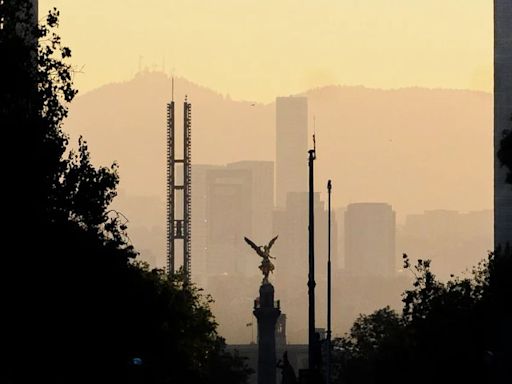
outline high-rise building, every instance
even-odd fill
[[[245,241],[244,236],[249,238],[259,245],[268,243],[272,234],[273,184],[273,163],[265,161],[241,161],[227,165],[205,169],[203,181],[195,181],[194,191],[202,190],[201,195],[194,195],[197,200],[204,196],[203,201],[194,205],[194,216],[201,213],[203,224],[200,217],[196,222],[199,229],[194,234],[194,243],[198,239],[203,250],[193,258],[197,261],[199,254],[204,261],[203,275],[199,278],[203,287],[217,299],[211,308],[220,324],[220,330],[224,336],[231,340],[239,339],[244,333],[243,324],[240,320],[254,301],[254,289],[261,281],[262,276],[258,268],[262,260]],[[199,185],[204,183],[204,189]],[[198,173],[193,169],[194,175]]]
[[[206,175],[207,195],[207,267],[207,275],[234,274],[245,274],[247,269],[248,249],[242,237],[250,235],[252,228],[251,212],[252,208],[252,175],[249,169],[228,169],[224,168],[208,170]]]
[[[414,258],[428,259],[432,261],[432,268],[436,275],[442,278],[449,278],[450,274],[458,274],[470,268],[486,257],[488,250],[492,249],[493,243],[493,234],[492,230],[493,214],[492,210],[473,211],[464,213],[451,210],[430,210],[420,214],[411,214],[406,216],[405,224],[397,232],[397,254],[406,253]]]
[[[275,261],[278,278],[276,282],[280,290],[286,291],[287,287],[293,287],[295,281],[304,286],[303,280],[307,279],[308,269],[308,210],[309,196],[307,192],[289,192],[285,209],[279,209],[274,212],[274,231],[279,238],[274,247],[274,253],[279,258]],[[314,196],[315,232],[315,249],[316,253],[315,264],[316,270],[319,275],[325,272],[322,266],[327,257],[327,213],[324,206],[324,202],[320,200],[320,195],[317,191]]]
[[[233,163],[227,164],[227,169],[241,169],[250,170],[252,182],[251,188],[252,194],[252,205],[251,220],[252,224],[251,239],[258,244],[268,243],[273,236],[272,229],[272,215],[274,203],[274,162],[270,161],[241,161]]]
[[[195,237],[192,245],[194,282],[206,288],[209,277],[224,274],[259,275],[258,267],[259,263],[258,257],[254,255],[243,239],[246,235],[258,244],[268,243],[272,235],[272,216],[274,196],[274,163],[270,161],[238,161],[225,166],[198,164],[192,165],[192,182],[194,186],[192,193],[192,203],[194,208],[192,216],[192,229]],[[178,168],[177,179],[182,180],[182,171]],[[178,198],[175,203],[182,205],[182,201]],[[177,251],[178,258],[182,255]]]
[[[512,130],[512,0],[494,0],[494,142],[495,154],[499,148],[505,130]],[[508,243],[512,244],[512,186],[505,183],[506,169],[500,165],[495,156],[494,179],[494,231],[495,245]]]
[[[395,272],[395,239],[396,225],[395,213],[390,205],[386,203],[356,203],[348,205],[345,215],[345,267],[350,274],[358,276],[375,276],[392,277]]]
[[[286,197],[289,192],[305,192],[307,189],[307,139],[308,117],[308,105],[306,97],[278,97],[276,100],[276,206],[283,209],[286,205]]]
[[[332,236],[336,236],[337,242],[337,259],[335,264],[337,268],[341,269],[345,269],[345,226],[344,228],[345,222],[345,215],[346,207],[340,207],[334,210],[337,223],[337,231],[332,230]]]
[[[194,239],[192,243],[192,253],[194,256],[192,272],[193,281],[203,287],[206,287],[207,282],[208,242],[208,220],[207,201],[208,197],[207,178],[208,171],[218,169],[223,169],[224,167],[217,165],[192,164],[192,183],[194,187],[192,191],[192,204],[193,208],[192,215],[192,232],[194,235]],[[181,174],[177,176],[181,179],[183,177]],[[180,200],[177,204],[181,204]]]

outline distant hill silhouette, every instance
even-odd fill
[[[460,90],[413,88],[390,90],[370,89],[363,87],[329,86],[303,92],[309,99],[310,127],[315,114],[318,156],[317,166],[317,186],[323,191],[328,177],[334,181],[334,205],[339,206],[358,201],[385,201],[391,203],[399,214],[421,212],[426,209],[446,208],[464,211],[491,208],[492,202],[492,95],[484,92]],[[75,138],[82,133],[90,144],[93,159],[96,163],[107,164],[115,160],[120,164],[121,188],[127,195],[158,196],[165,201],[166,105],[171,96],[171,81],[167,75],[157,72],[141,72],[128,82],[109,84],[80,96],[72,103],[65,129]],[[218,164],[245,159],[275,160],[275,103],[265,104],[234,100],[182,78],[175,80],[175,100],[178,106],[178,130],[181,126],[182,103],[186,93],[192,103],[193,162]],[[304,167],[308,156],[304,153]]]

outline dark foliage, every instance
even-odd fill
[[[348,335],[335,341],[335,361],[338,382],[351,383],[500,383],[511,378],[511,358],[510,347],[512,340],[510,327],[512,323],[511,288],[510,277],[512,262],[512,255],[509,248],[490,255],[488,260],[479,264],[468,278],[453,278],[446,283],[439,282],[430,270],[430,262],[421,260],[412,268],[408,258],[404,254],[404,267],[414,273],[415,279],[412,289],[405,291],[403,295],[404,308],[401,315],[387,308],[379,310],[370,315],[359,316]]]
[[[72,85],[73,69],[65,62],[72,54],[53,31],[58,26],[59,12],[54,9],[49,13],[43,26],[36,26],[30,16],[29,2],[2,1],[0,5],[0,48],[1,56],[0,121],[4,139],[5,168],[6,212],[4,219],[6,226],[0,276],[2,284],[0,343],[0,383],[79,383],[204,383],[211,382],[244,383],[249,371],[241,357],[226,353],[224,340],[216,334],[216,325],[209,307],[210,300],[192,285],[184,286],[179,275],[169,277],[162,270],[152,270],[134,261],[137,255],[127,238],[124,216],[108,208],[115,195],[118,182],[117,165],[97,168],[91,163],[87,145],[81,138],[77,151],[68,151],[68,138],[60,126],[67,115],[67,105],[77,94]]]

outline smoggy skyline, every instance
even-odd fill
[[[328,87],[307,92],[309,115],[316,114],[316,126],[318,157],[317,190],[324,194],[328,177],[343,187],[333,198],[333,206],[344,206],[350,202],[375,201],[392,203],[399,216],[431,209],[481,210],[492,207],[492,96],[487,93],[471,91],[433,90],[414,88],[392,91],[375,90],[358,87]],[[121,189],[132,195],[148,196],[165,194],[165,104],[170,98],[171,79],[159,72],[143,72],[127,82],[112,84],[78,97],[71,107],[65,126],[73,141],[83,134],[92,148],[93,160],[99,164],[108,164],[114,160],[120,163]],[[215,92],[179,77],[175,81],[175,98],[179,103],[187,93],[193,104],[193,164],[221,164],[243,160],[275,160],[275,103],[262,105],[230,100]],[[308,126],[308,145],[312,144],[313,123]]]
[[[492,91],[492,2],[481,0],[466,2],[451,0],[412,1],[408,0],[378,1],[270,1],[244,1],[220,0],[213,2],[195,0],[181,1],[153,0],[144,4],[130,0],[88,1],[40,0],[39,17],[44,16],[50,7],[57,6],[62,16],[59,32],[64,43],[72,48],[74,65],[79,72],[75,76],[75,85],[83,93],[108,83],[129,80],[140,68],[156,69],[188,78],[236,99],[271,102],[276,96],[294,94],[305,89],[332,84],[355,85],[386,89],[414,86]]]
[[[337,189],[333,201],[339,215],[334,230],[339,246],[334,247],[335,272],[365,276],[368,271],[350,269],[350,255],[345,250],[345,209],[356,202],[381,202],[393,212],[386,258],[378,267],[394,282],[378,293],[343,304],[345,315],[333,317],[336,330],[343,333],[359,313],[371,311],[388,302],[397,308],[403,277],[398,271],[400,253],[412,251],[417,257],[447,255],[436,262],[435,273],[458,272],[478,261],[491,245],[489,232],[468,230],[461,235],[450,234],[451,243],[464,243],[462,260],[446,253],[450,246],[427,247],[429,239],[420,231],[438,216],[456,221],[459,216],[482,218],[492,204],[491,159],[491,130],[492,18],[489,6],[489,24],[486,28],[484,2],[476,2],[462,9],[456,1],[416,4],[399,0],[388,4],[366,1],[337,3],[333,1],[244,2],[220,1],[214,3],[152,0],[149,4],[112,0],[103,5],[53,1],[62,14],[61,39],[72,49],[79,96],[71,106],[65,129],[74,137],[83,133],[91,146],[93,160],[106,164],[113,160],[120,162],[120,198],[112,205],[130,219],[130,237],[143,259],[154,265],[164,265],[165,137],[164,105],[171,98],[171,73],[175,78],[175,98],[179,106],[187,93],[192,104],[193,165],[192,279],[218,299],[212,307],[221,333],[230,342],[250,342],[246,325],[258,278],[256,261],[243,241],[244,234],[261,243],[275,233],[281,236],[275,249],[277,273],[273,278],[288,317],[287,334],[292,342],[306,342],[302,299],[307,293],[301,277],[306,275],[306,196],[297,195],[290,205],[279,194],[283,181],[291,191],[305,191],[307,177],[304,159],[314,131],[318,140],[317,181],[317,236],[325,241],[325,179],[332,178]],[[231,168],[241,160],[265,160],[269,172],[265,190],[277,192],[275,204],[282,210],[273,212],[271,192],[264,207],[257,208],[248,182],[253,170]],[[379,229],[363,233],[359,227],[360,244],[377,243]],[[319,298],[319,324],[324,324],[325,303]],[[235,278],[240,289],[232,296],[225,293]],[[374,276],[366,287],[370,291],[384,283]],[[323,261],[327,247],[317,244],[318,263]],[[279,101],[301,101],[300,105],[279,107]],[[284,172],[278,172],[283,159],[289,162]],[[319,284],[326,278],[317,264]],[[299,125],[301,133],[296,141],[292,135]],[[255,211],[265,213],[265,219],[253,217]],[[40,17],[47,6],[40,2]],[[66,26],[67,12],[73,23]],[[395,213],[400,225],[396,232]]]

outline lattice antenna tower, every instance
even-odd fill
[[[174,82],[174,77],[172,80],[172,97],[171,102],[167,104],[167,270],[169,274],[175,274],[176,249],[181,241],[183,248],[183,269],[185,276],[185,282],[190,282],[191,272],[191,154],[191,105],[185,96],[184,106],[183,137],[183,158],[177,160],[175,146],[176,142],[175,121]],[[176,170],[181,166],[183,170],[183,184],[177,184],[176,177]],[[178,207],[176,196],[181,193],[183,204]],[[181,208],[180,219],[176,219],[177,214]]]

